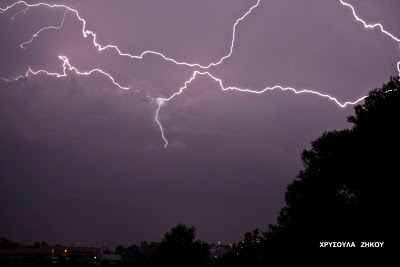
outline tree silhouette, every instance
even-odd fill
[[[196,229],[194,226],[188,227],[180,223],[171,229],[171,231],[166,233],[163,240],[152,256],[154,266],[206,266],[209,260],[209,248],[207,244],[201,241],[195,241],[196,233]]]
[[[16,248],[20,247],[19,243],[15,243],[12,241],[2,237],[1,239],[0,237],[0,249],[5,249]]]
[[[339,131],[326,132],[316,140],[312,142],[312,149],[303,151],[302,156],[304,168],[293,182],[288,185],[285,195],[286,206],[281,209],[276,225],[270,225],[268,231],[264,235],[266,249],[287,247],[319,247],[319,241],[385,241],[390,244],[395,227],[396,201],[396,188],[395,183],[398,178],[399,151],[400,91],[399,77],[394,77],[379,89],[371,90],[363,105],[355,106],[355,115],[348,118],[348,122],[353,124],[352,128]]]
[[[115,249],[115,254],[120,255],[124,255],[125,251],[126,253],[126,248],[124,246],[120,245],[118,245]]]

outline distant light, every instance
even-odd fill
[[[64,252],[66,253],[67,251],[65,248]]]
[[[94,259],[96,259],[96,256],[94,256]]]

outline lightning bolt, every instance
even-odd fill
[[[381,32],[388,36],[395,41],[395,42],[400,43],[400,38],[395,36],[389,32],[385,30],[381,23],[371,24],[369,24],[360,18],[357,14],[354,7],[350,4],[342,0],[340,0],[340,2],[342,5],[350,8],[352,12],[353,17],[359,22],[363,24],[364,28],[369,29],[379,28]],[[399,73],[399,77],[400,75],[400,60],[397,64],[397,69]]]
[[[57,30],[62,29],[67,12],[74,13],[79,21],[82,23],[82,34],[84,38],[91,36],[93,45],[100,52],[107,49],[112,49],[116,51],[119,56],[128,57],[134,59],[141,59],[148,54],[153,54],[162,57],[164,60],[172,62],[177,65],[183,65],[189,67],[196,67],[202,69],[207,69],[219,65],[233,54],[237,25],[249,15],[259,4],[261,0],[257,0],[256,4],[250,7],[250,9],[234,23],[232,31],[232,37],[228,54],[222,57],[217,62],[212,62],[207,65],[203,65],[199,63],[191,63],[176,60],[156,51],[147,50],[138,55],[134,55],[124,52],[115,45],[111,44],[103,46],[98,43],[96,34],[86,28],[87,22],[80,16],[78,11],[65,5],[43,3],[29,4],[24,1],[19,1],[5,8],[0,8],[0,14],[5,12],[18,5],[24,5],[25,9],[16,12],[11,19],[13,21],[18,14],[24,14],[32,7],[38,7],[43,6],[51,8],[65,8],[64,17],[59,27],[53,26],[44,27],[34,34],[30,40],[20,44],[21,48],[25,48],[25,45],[30,44],[41,32],[52,29]],[[331,101],[343,108],[349,105],[354,105],[365,99],[368,96],[364,96],[352,102],[347,101],[343,103],[336,98],[329,95],[320,93],[314,90],[306,89],[299,90],[291,87],[284,87],[280,85],[265,88],[261,90],[256,90],[245,88],[240,88],[232,86],[224,87],[222,79],[213,76],[209,71],[199,71],[197,69],[178,91],[167,98],[154,98],[146,96],[153,100],[156,100],[157,106],[155,116],[155,120],[160,129],[162,139],[164,140],[164,148],[168,147],[168,140],[166,139],[164,129],[160,121],[159,114],[162,106],[176,97],[182,94],[191,82],[199,75],[205,75],[217,82],[223,91],[233,90],[245,93],[261,94],[273,90],[290,91],[296,94],[313,94]],[[58,56],[63,62],[63,73],[54,73],[44,70],[33,71],[30,67],[26,73],[10,80],[2,78],[2,80],[12,82],[28,76],[30,74],[36,75],[42,73],[51,76],[55,76],[58,78],[67,76],[67,69],[74,72],[79,75],[90,75],[95,72],[100,73],[108,77],[112,83],[121,89],[129,89],[128,87],[120,86],[111,75],[100,69],[96,69],[86,72],[81,72],[75,67],[70,64],[68,58],[64,56]],[[398,43],[400,43],[400,39],[387,31],[384,28],[380,23],[372,24],[368,24],[357,15],[353,6],[343,0],[339,0],[340,4],[351,9],[353,17],[367,29],[379,28],[381,32],[385,34]],[[397,62],[397,67],[400,76],[400,62]]]
[[[23,78],[27,77],[31,74],[33,75],[44,74],[50,76],[54,76],[58,78],[65,77],[67,77],[67,69],[74,72],[79,75],[86,76],[88,76],[94,73],[99,73],[106,76],[107,77],[111,80],[114,85],[121,89],[126,90],[130,89],[129,87],[125,87],[116,82],[112,75],[111,75],[104,71],[100,69],[93,69],[89,71],[83,72],[80,71],[75,67],[70,64],[69,59],[65,56],[59,56],[57,57],[63,61],[63,72],[61,73],[55,73],[40,69],[40,70],[35,71],[30,68],[32,67],[28,67],[28,69],[24,75],[21,75],[13,79],[7,79],[3,78],[1,79],[7,82],[15,82]]]
[[[387,35],[395,41],[399,43],[400,43],[400,39],[392,34],[385,30],[384,31],[384,27],[379,23],[373,24],[369,24],[367,23],[359,17],[356,13],[355,8],[351,5],[342,0],[340,0],[340,3],[345,6],[350,8],[352,12],[353,16],[357,21],[362,23],[366,29],[368,29],[379,28],[381,32]]]
[[[194,71],[190,79],[185,82],[183,87],[182,87],[176,92],[167,98],[156,98],[158,106],[156,113],[155,120],[159,127],[161,132],[161,136],[164,141],[164,148],[168,147],[168,141],[165,136],[164,129],[160,121],[159,117],[159,113],[163,105],[172,100],[176,97],[180,95],[187,89],[189,84],[195,79],[197,75],[205,75],[209,77],[219,84],[219,86],[222,91],[226,91],[230,90],[235,91],[239,91],[245,93],[261,94],[266,92],[275,90],[290,91],[296,94],[313,94],[325,98],[332,101],[342,108],[346,107],[348,105],[354,105],[365,99],[368,96],[364,96],[352,102],[346,102],[342,103],[337,100],[338,99],[327,94],[323,94],[313,90],[306,89],[300,90],[290,87],[284,87],[277,85],[270,87],[266,87],[261,90],[254,90],[246,88],[240,88],[232,86],[224,87],[222,80],[214,76],[209,72]]]
[[[162,57],[164,60],[172,62],[177,65],[182,65],[190,67],[198,67],[203,69],[207,69],[213,66],[217,66],[232,55],[234,46],[236,30],[237,25],[250,14],[252,10],[256,8],[259,4],[261,0],[257,0],[256,4],[251,7],[243,16],[236,20],[235,24],[233,26],[233,31],[231,44],[230,49],[228,54],[222,57],[219,61],[206,65],[202,65],[198,63],[190,63],[183,61],[179,61],[172,58],[166,56],[162,53],[150,50],[146,50],[139,55],[133,55],[122,51],[115,45],[111,44],[103,46],[96,41],[97,37],[96,33],[86,29],[87,21],[80,16],[78,11],[69,7],[65,5],[43,3],[29,4],[24,1],[19,1],[3,9],[0,8],[0,14],[1,14],[18,5],[23,5],[27,7],[23,11],[24,15],[28,9],[32,7],[38,7],[43,6],[51,8],[64,8],[69,11],[75,14],[78,20],[82,22],[82,33],[84,37],[92,36],[93,40],[92,39],[93,44],[100,52],[107,49],[113,49],[121,56],[128,57],[134,59],[142,59],[145,55],[149,54],[153,54]],[[31,42],[38,35],[32,37]],[[18,11],[17,14],[21,12],[21,11]]]
[[[64,13],[63,19],[60,25],[61,26],[50,26],[42,28],[34,34],[33,34],[32,38],[28,41],[24,42],[21,44],[20,45],[21,48],[25,49],[25,45],[29,44],[42,32],[48,30],[55,29],[53,30],[58,30],[62,28],[64,24],[67,12],[68,12],[68,9],[66,9]]]
[[[11,21],[13,22],[18,15],[22,13],[22,14],[26,14],[26,13],[29,9],[29,7],[26,7],[26,8],[17,12],[11,17]]]
[[[184,83],[184,86],[180,88],[177,92],[173,94],[168,98],[158,98],[157,101],[158,107],[156,110],[155,120],[159,127],[164,144],[165,149],[168,145],[168,140],[166,139],[164,129],[160,121],[159,115],[162,105],[170,101],[175,97],[183,93],[183,92],[191,82],[195,79],[197,75],[206,75],[218,83],[220,87],[223,91],[232,90],[256,94],[260,94],[277,89],[284,91],[291,91],[296,94],[300,94],[304,93],[309,94],[314,94],[320,97],[326,98],[332,101],[336,104],[342,108],[346,107],[348,105],[354,105],[365,99],[368,96],[364,96],[352,102],[347,101],[347,102],[342,103],[337,100],[338,99],[327,94],[323,94],[313,90],[306,89],[300,90],[290,87],[283,87],[279,85],[276,85],[272,87],[267,87],[261,90],[244,89],[236,87],[224,87],[222,80],[212,75],[211,73],[207,72],[194,71],[192,77]],[[400,43],[400,39],[396,37],[392,34],[385,30],[383,26],[379,23],[373,24],[368,24],[357,15],[353,6],[347,3],[342,0],[340,0],[340,3],[345,6],[350,8],[354,17],[356,21],[361,22],[366,29],[370,29],[379,28],[381,32],[387,35],[396,42]],[[397,62],[397,67],[400,77],[400,62]],[[233,50],[234,38],[232,39],[231,54]],[[238,20],[234,27],[234,34],[235,32],[235,27],[239,20]],[[208,67],[214,66],[211,63]],[[252,10],[250,9],[246,15]],[[242,20],[245,16],[239,19]],[[221,62],[217,63],[221,63],[224,58],[222,58]],[[259,3],[257,1],[257,6]]]

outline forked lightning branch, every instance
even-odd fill
[[[195,69],[190,78],[185,84],[169,97],[165,98],[160,97],[156,98],[146,95],[158,105],[155,114],[155,120],[161,132],[161,137],[164,142],[164,148],[168,147],[168,141],[162,124],[159,117],[162,106],[166,104],[182,94],[187,89],[189,84],[199,76],[203,75],[207,76],[217,83],[222,91],[226,91],[230,90],[239,91],[245,93],[260,94],[274,90],[290,91],[296,94],[311,94],[331,101],[342,108],[348,105],[354,105],[367,98],[364,96],[352,101],[341,102],[333,96],[321,93],[316,90],[308,89],[296,89],[292,87],[284,87],[280,85],[268,86],[264,88],[257,90],[232,86],[224,86],[223,80],[217,77],[207,70],[214,66],[219,65],[233,54],[237,34],[236,30],[237,26],[259,6],[261,0],[257,0],[257,2],[252,6],[239,18],[235,22],[232,28],[232,35],[228,52],[218,60],[205,65],[198,63],[193,63],[180,61],[156,51],[147,50],[138,55],[131,54],[124,52],[116,45],[112,44],[102,45],[97,42],[97,34],[87,29],[87,21],[81,17],[78,11],[66,5],[42,3],[30,4],[24,1],[19,1],[5,7],[0,7],[0,14],[4,14],[15,11],[10,20],[15,20],[18,15],[25,14],[32,8],[64,9],[63,17],[59,23],[44,27],[35,32],[29,40],[24,41],[19,45],[23,49],[27,49],[31,43],[45,31],[54,31],[59,30],[64,26],[66,19],[69,14],[73,15],[81,22],[82,28],[81,28],[83,37],[87,38],[91,38],[93,45],[99,52],[110,49],[115,51],[117,56],[127,57],[136,60],[140,60],[149,54],[157,55],[163,59],[177,65],[180,65]],[[114,85],[121,89],[128,90],[130,88],[117,82],[112,75],[102,70],[97,68],[87,71],[81,71],[76,67],[70,64],[69,60],[66,56],[59,55],[59,59],[63,60],[63,73],[57,73],[43,69],[37,70],[33,70],[29,67],[25,73],[17,77],[11,78],[2,78],[2,80],[9,82],[13,82],[30,75],[44,74],[52,77],[60,78],[68,76],[67,70],[73,72],[78,75],[82,75],[86,76],[95,73],[99,73],[109,78]],[[388,36],[395,42],[400,43],[400,39],[384,29],[383,25],[379,23],[373,24],[369,24],[358,16],[353,6],[343,0],[339,0],[338,3],[349,9],[356,22],[360,23],[367,29],[378,29],[384,34]],[[400,76],[400,62],[398,62],[396,66]]]

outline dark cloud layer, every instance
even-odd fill
[[[106,77],[96,74],[84,78],[71,73],[65,79],[38,75],[10,83],[0,81],[0,228],[0,236],[28,242],[44,239],[51,243],[107,245],[128,244],[145,240],[159,240],[164,232],[178,222],[197,226],[200,238],[213,242],[220,240],[226,242],[239,240],[244,232],[273,223],[282,205],[285,187],[301,169],[300,152],[324,131],[349,127],[345,120],[352,111],[352,107],[342,109],[332,102],[313,95],[296,95],[290,92],[273,91],[262,95],[253,95],[230,91],[222,92],[216,82],[203,75],[191,83],[186,92],[163,107],[160,116],[170,143],[166,151],[154,118],[156,106],[146,95],[167,97],[177,90],[192,74],[193,69],[171,64],[154,55],[147,56],[141,61],[118,57],[113,51],[96,52],[90,39],[82,37],[80,23],[70,13],[62,30],[44,32],[24,51],[18,46],[40,28],[47,25],[58,25],[64,11],[38,7],[18,16],[11,24],[10,17],[19,9],[0,15],[0,77],[16,77],[29,67],[57,72],[63,71],[58,55],[69,56],[71,63],[83,71],[99,67],[113,75],[120,83],[143,92],[118,90]],[[264,0],[256,10],[238,26],[234,54],[221,65],[209,70],[229,85],[258,89],[277,84],[299,88],[311,88],[333,95],[343,102],[357,99],[395,75],[399,52],[398,45],[377,30],[365,30],[338,1],[295,0]],[[228,52],[233,24],[256,1],[121,1],[118,5],[110,1],[71,1],[60,1],[77,9],[88,22],[88,28],[98,33],[98,41],[104,44],[115,43],[128,53],[138,53],[149,49],[161,52],[176,59],[205,64],[215,61]],[[395,33],[399,32],[398,17],[392,10],[400,10],[398,1],[353,1],[359,13],[374,22],[378,20]],[[13,1],[3,1],[2,7]]]

